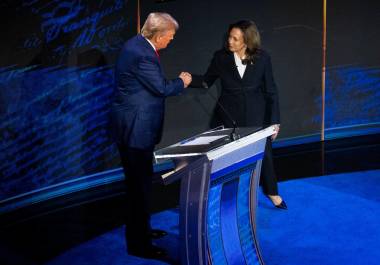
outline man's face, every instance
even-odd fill
[[[166,48],[168,44],[172,41],[176,32],[174,28],[166,31],[162,34],[158,35],[156,38],[156,49],[158,50]]]

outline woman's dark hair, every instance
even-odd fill
[[[237,22],[230,25],[228,29],[226,42],[225,47],[228,48],[228,37],[232,29],[236,28],[241,30],[243,34],[244,42],[247,46],[246,53],[246,58],[242,60],[243,65],[244,64],[253,64],[260,48],[261,46],[261,40],[259,32],[256,25],[253,21],[247,20],[242,20]]]

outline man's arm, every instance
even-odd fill
[[[182,93],[185,85],[181,78],[177,78],[170,80],[168,80],[164,77],[158,64],[146,57],[139,61],[135,71],[138,80],[153,93],[159,96],[164,97],[176,95]]]

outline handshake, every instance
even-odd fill
[[[187,88],[188,86],[192,81],[192,77],[190,73],[186,72],[181,72],[181,75],[180,73],[179,78],[181,78],[184,84],[184,88]]]

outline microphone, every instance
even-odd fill
[[[214,97],[210,92],[209,94],[208,88],[209,88],[206,82],[203,81],[202,83],[202,87],[206,89],[207,94],[214,100],[226,116],[233,126],[233,128],[229,136],[231,141],[234,141],[240,138],[240,137],[236,132],[237,124],[236,122],[229,113],[219,101],[218,99]]]

